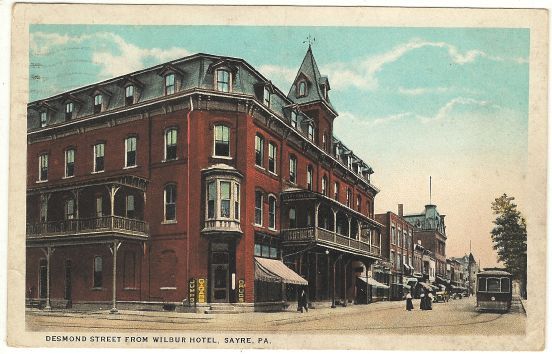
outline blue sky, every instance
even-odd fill
[[[30,100],[40,99],[60,92],[198,52],[240,57],[250,63],[286,93],[307,49],[306,39],[309,34],[316,38],[313,51],[322,74],[328,76],[331,85],[330,98],[340,115],[336,120],[334,133],[374,168],[373,182],[382,189],[376,200],[376,211],[396,210],[397,203],[405,203],[405,212],[419,212],[428,201],[428,179],[433,176],[433,201],[442,213],[447,214],[447,255],[463,255],[472,239],[472,249],[483,265],[493,265],[495,256],[491,249],[489,232],[492,227],[490,205],[494,198],[505,192],[515,196],[523,210],[524,191],[521,187],[526,171],[527,149],[529,50],[529,29],[320,27],[183,26],[134,26],[32,25],[30,31]]]

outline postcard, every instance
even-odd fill
[[[545,310],[548,12],[536,9],[400,8],[372,7],[16,4],[13,10],[10,138],[8,344],[17,347],[296,349],[543,350]]]

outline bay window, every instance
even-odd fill
[[[206,193],[207,197],[206,210],[206,220],[222,219],[233,219],[238,221],[240,216],[240,196],[239,183],[233,179],[212,178],[207,181],[207,188]]]

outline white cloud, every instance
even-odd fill
[[[510,60],[520,64],[526,63],[526,59],[522,58],[505,58],[496,56],[492,56],[483,51],[478,49],[474,49],[463,52],[455,46],[446,42],[437,42],[427,41],[420,39],[413,39],[405,43],[399,45],[384,53],[371,56],[359,61],[351,63],[333,63],[322,66],[321,70],[329,76],[333,87],[339,89],[351,86],[361,89],[372,90],[376,89],[379,85],[376,74],[382,70],[385,65],[392,63],[396,61],[411,51],[427,47],[445,48],[450,58],[455,64],[462,65],[473,62],[480,57],[495,61],[503,61]]]
[[[476,100],[471,98],[457,97],[447,102],[446,104],[439,108],[435,115],[431,116],[423,116],[417,115],[417,117],[420,121],[424,123],[428,123],[440,121],[444,120],[449,117],[457,106],[465,105],[482,107],[487,106],[492,106],[497,109],[499,106],[493,105],[488,101]]]
[[[293,68],[269,64],[259,66],[258,71],[266,77],[267,79],[272,81],[275,85],[286,93],[288,88],[289,90],[297,72],[298,68],[293,69]]]
[[[44,55],[49,53],[59,47],[71,44],[82,44],[90,40],[90,48],[94,49],[91,59],[92,63],[100,67],[100,77],[105,78],[121,75],[130,71],[140,70],[147,66],[177,59],[181,57],[190,55],[190,52],[184,48],[176,47],[166,48],[143,48],[128,42],[122,37],[116,34],[108,32],[100,32],[78,36],[64,35],[56,33],[35,32],[31,34],[30,45],[31,51],[36,55]],[[114,45],[119,51],[112,51]]]
[[[444,93],[452,90],[452,88],[442,87],[429,88],[425,87],[409,88],[399,87],[398,92],[401,94],[411,96],[425,95],[426,94]]]

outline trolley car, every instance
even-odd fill
[[[497,311],[506,312],[510,310],[512,298],[512,275],[506,271],[498,270],[485,270],[477,274],[477,301],[476,310],[483,311]]]

